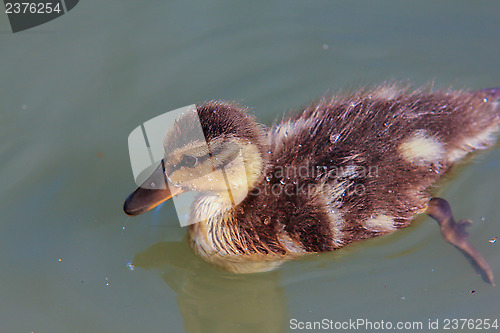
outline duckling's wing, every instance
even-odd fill
[[[450,91],[425,92],[421,91],[412,92],[396,87],[384,87],[343,97],[326,98],[308,107],[300,117],[281,124],[275,132],[274,139],[280,139],[277,160],[281,163],[298,167],[305,164],[323,169],[315,179],[325,179],[325,196],[330,208],[335,210],[336,229],[340,230],[341,243],[346,244],[354,240],[371,237],[406,226],[419,213],[424,212],[431,197],[430,193],[438,180],[455,164],[461,161],[470,152],[492,146],[495,142],[500,123],[500,109],[498,101],[498,88],[472,92]],[[285,130],[290,130],[288,138]]]
[[[321,188],[320,195],[308,193],[302,197],[283,197],[277,202],[295,200],[293,207],[314,206],[315,211],[320,211],[329,217],[318,219],[316,223],[331,231],[327,234],[332,235],[334,248],[346,245],[354,241],[384,234],[408,225],[417,214],[425,212],[436,182],[455,164],[461,161],[469,152],[493,146],[500,123],[500,108],[497,99],[498,89],[472,92],[448,91],[412,91],[394,86],[387,86],[368,91],[359,92],[348,96],[337,96],[323,99],[307,107],[301,115],[283,121],[271,130],[270,136],[273,167],[293,175],[280,180],[282,184],[294,183],[299,188]],[[303,224],[312,225],[310,221],[302,221],[291,216],[285,221],[287,229],[301,230],[300,235],[312,234],[303,228]],[[279,179],[274,180],[279,186]]]

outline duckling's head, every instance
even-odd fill
[[[124,211],[130,215],[137,215],[153,208],[164,201],[172,197],[187,191],[195,191],[204,195],[217,196],[220,204],[224,206],[233,206],[241,202],[255,185],[262,175],[265,147],[263,130],[248,113],[246,109],[238,105],[221,102],[209,102],[197,105],[195,109],[180,116],[166,134],[164,141],[164,158],[150,177],[133,193],[125,200]],[[157,186],[163,183],[167,186]]]

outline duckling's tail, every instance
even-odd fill
[[[485,96],[496,99],[500,99],[500,87],[495,87],[497,88],[488,88],[475,91],[475,93],[487,95]]]
[[[472,94],[474,96],[493,106],[493,107],[489,109],[491,115],[494,115],[495,119],[489,124],[495,127],[496,125],[496,129],[494,132],[499,133],[500,113],[500,87],[495,87],[493,88],[487,88],[473,91]]]

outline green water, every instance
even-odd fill
[[[142,122],[169,110],[210,99],[233,100],[252,107],[258,119],[268,125],[288,109],[298,108],[330,90],[348,89],[389,80],[408,80],[418,85],[433,80],[436,86],[478,89],[500,85],[500,1],[379,1],[259,1],[235,3],[231,1],[147,2],[86,0],[57,20],[24,32],[11,34],[6,14],[0,12],[0,328],[2,332],[287,332],[291,318],[301,321],[365,319],[373,321],[422,321],[425,329],[429,321],[459,318],[500,319],[500,289],[485,284],[459,252],[442,240],[435,221],[423,217],[412,226],[385,237],[357,244],[340,251],[289,263],[273,273],[242,276],[217,271],[194,256],[183,240],[186,230],[178,225],[171,203],[133,219],[121,212],[124,199],[135,188],[127,148],[127,135]],[[487,240],[500,234],[499,146],[468,164],[439,194],[451,202],[457,217],[468,217],[476,222],[469,228],[471,241],[481,251],[500,281],[500,242],[492,244]]]

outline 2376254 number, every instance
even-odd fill
[[[62,11],[60,3],[53,3],[49,2],[45,3],[21,2],[7,2],[5,5],[7,15],[8,14],[22,14],[20,13],[27,14],[25,13],[34,14],[44,14],[59,13]]]
[[[458,329],[462,330],[466,329],[473,330],[486,330],[493,329],[497,330],[499,328],[498,319],[491,320],[489,319],[443,319],[443,325],[444,323],[443,329],[448,330],[458,330]]]

